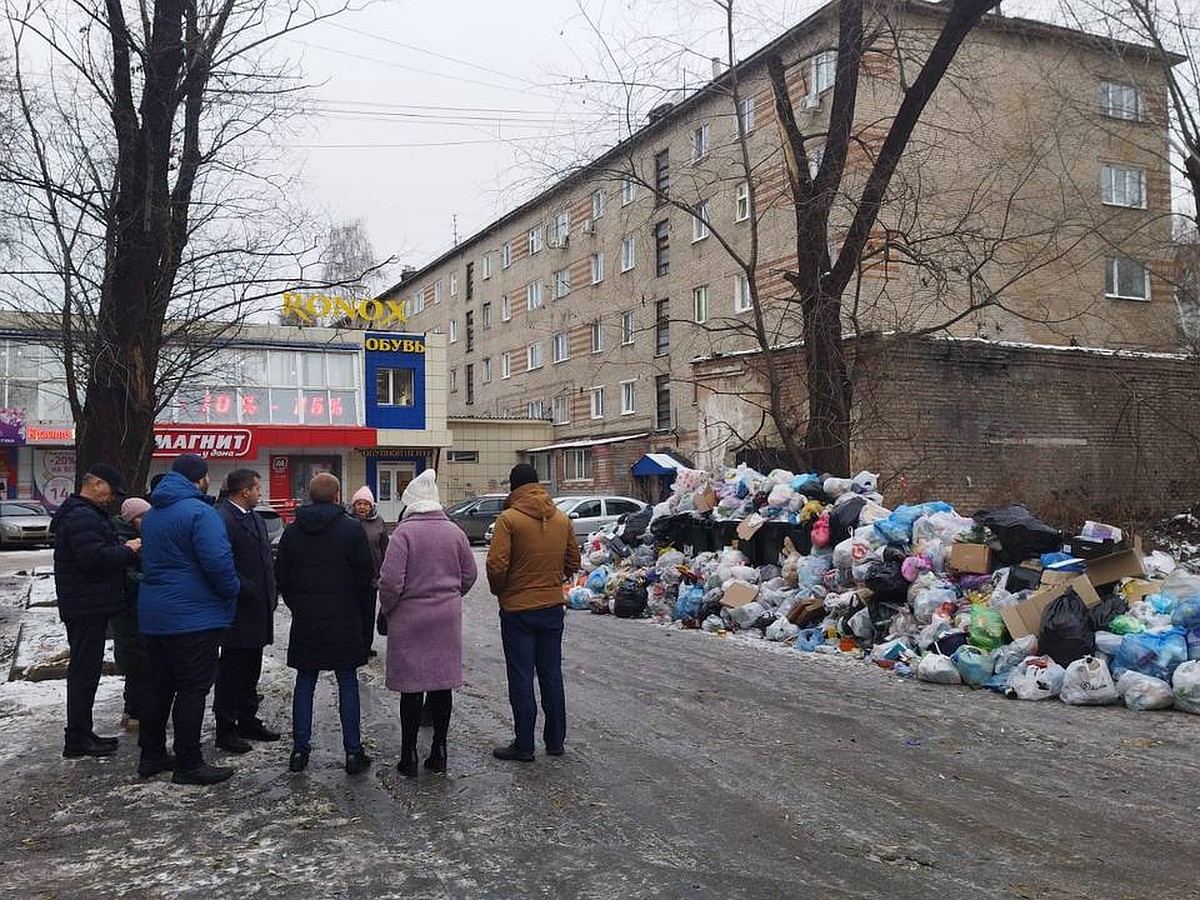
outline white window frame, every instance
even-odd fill
[[[511,306],[511,299],[509,295],[506,294],[501,297],[501,321],[506,322],[510,321],[512,317]]]
[[[555,288],[554,292],[555,300],[567,296],[571,291],[570,273],[569,268],[564,268],[554,272],[554,284]]]
[[[590,352],[594,354],[603,352],[604,348],[602,319],[597,318],[590,323],[589,329],[589,333],[591,349]]]
[[[534,255],[542,250],[545,242],[545,225],[540,225],[529,230],[528,235],[528,250],[530,256]]]
[[[449,343],[453,344],[458,341],[457,319],[451,319],[449,323]]]
[[[457,273],[451,273],[449,276],[449,296],[452,298],[456,297],[458,292],[458,278]]]
[[[592,192],[592,220],[597,220],[604,216],[605,202],[605,191],[600,187]]]
[[[545,419],[545,401],[539,400],[530,401],[527,408],[528,418],[533,419]]]
[[[503,242],[501,249],[501,265],[502,269],[508,269],[512,264],[512,247],[511,242]]]
[[[755,99],[752,95],[747,97],[742,97],[739,102],[738,119],[742,134],[747,135],[753,132],[755,125]]]
[[[481,326],[483,330],[490,330],[493,326],[492,303],[486,302],[481,305]]]
[[[506,351],[501,354],[501,379],[504,380],[511,378],[511,352]]]
[[[456,393],[458,388],[457,383],[457,378],[458,370],[452,367],[449,371],[449,393]]]
[[[552,423],[558,425],[570,424],[571,418],[571,398],[568,396],[558,396],[553,399],[552,404]]]
[[[750,216],[750,195],[748,182],[743,181],[737,185],[735,193],[735,222],[739,222],[746,221]]]
[[[636,236],[630,235],[622,238],[621,253],[621,260],[620,264],[622,273],[632,270],[636,264]]]
[[[1100,88],[1100,111],[1103,116],[1120,120],[1138,122],[1142,121],[1144,113],[1144,104],[1141,90],[1135,85],[1121,82],[1102,81]],[[1132,111],[1125,101],[1132,95],[1133,105]],[[1117,95],[1122,99],[1120,105],[1114,102]]]
[[[564,481],[581,481],[588,482],[593,480],[593,456],[591,447],[571,448],[563,451],[564,475]]]
[[[552,337],[552,363],[557,364],[566,361],[570,359],[570,354],[569,337],[567,332],[556,332]]]
[[[424,311],[426,303],[426,296],[424,288],[416,291],[413,297],[413,314],[418,314]]]
[[[590,388],[590,418],[593,420],[602,420],[604,417],[604,385]]]
[[[565,245],[569,237],[570,231],[570,211],[565,209],[556,213],[553,225],[554,231],[553,235],[555,246],[561,247]]]
[[[1147,302],[1151,300],[1150,285],[1150,271],[1145,265],[1129,257],[1115,257],[1105,259],[1106,275],[1105,294],[1106,298]],[[1119,268],[1122,262],[1136,265],[1141,269],[1143,278],[1143,295],[1122,294],[1118,293],[1120,283]]]
[[[621,415],[632,415],[636,413],[636,379],[632,380],[625,380],[620,382],[621,390]]]
[[[527,310],[532,311],[539,309],[544,305],[544,297],[543,282],[538,280],[529,283],[526,288],[527,298]]]
[[[698,162],[705,158],[709,153],[711,148],[710,139],[710,128],[709,123],[705,122],[693,131],[692,138],[692,162]]]
[[[531,371],[539,369],[544,366],[544,349],[541,341],[536,341],[527,346],[527,371]]]
[[[593,285],[601,283],[604,277],[604,255],[602,251],[591,255],[591,282]]]
[[[442,287],[443,283],[441,279],[439,279],[434,282],[433,291],[434,304],[440,304],[442,301],[442,296],[443,292]]]
[[[631,310],[622,313],[621,324],[622,333],[621,342],[621,346],[631,346],[634,342],[635,327],[634,312]]]
[[[482,279],[486,280],[491,278],[493,273],[492,252],[486,252],[482,254]]]
[[[1146,170],[1140,167],[1115,164],[1103,164],[1101,168],[1101,198],[1104,205],[1128,208],[1145,209],[1147,204],[1146,189]],[[1131,179],[1135,185],[1138,197],[1137,202],[1128,202]]]
[[[490,383],[492,380],[492,361],[490,357],[487,357],[482,360],[481,369],[481,383]]]
[[[705,284],[693,288],[693,315],[695,324],[704,324],[708,321],[709,311],[709,285]]]
[[[700,203],[696,211],[698,214],[692,217],[693,230],[692,237],[692,243],[696,243],[709,237],[710,233],[709,221],[710,217],[710,209],[708,200]]]
[[[635,202],[637,191],[637,182],[631,177],[627,177],[622,180],[621,199],[621,207],[627,206]]]
[[[734,275],[734,313],[740,313],[747,312],[753,309],[753,304],[750,289],[749,280],[745,273],[739,273]]]
[[[812,58],[811,71],[811,85],[810,96],[816,97],[834,85],[836,70],[836,60],[837,54],[836,50],[829,49],[817,54]]]

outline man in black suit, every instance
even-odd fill
[[[255,510],[261,499],[261,479],[256,471],[238,468],[227,477],[225,498],[218,504],[217,511],[225,523],[241,587],[234,622],[222,637],[214,694],[214,713],[217,725],[216,745],[229,752],[244,753],[252,749],[249,740],[276,741],[281,736],[258,719],[258,683],[261,672],[263,648],[273,642],[273,622],[277,601],[273,560],[265,523]]]

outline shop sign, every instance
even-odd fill
[[[184,453],[193,453],[209,459],[230,458],[243,458],[250,455],[252,447],[252,438],[250,430],[237,428],[223,429],[155,426],[155,457],[172,457]]]
[[[75,468],[75,450],[54,451],[50,450],[36,450],[34,461],[34,478],[36,494],[47,508],[55,512],[74,490]]]
[[[400,353],[421,354],[425,353],[425,344],[422,336],[404,335],[392,337],[368,336],[364,342],[364,349],[368,352]]]
[[[73,426],[50,427],[26,425],[26,443],[33,444],[69,445],[75,442],[75,430]]]
[[[282,314],[293,316],[303,323],[311,324],[322,318],[331,317],[343,317],[362,320],[376,327],[395,325],[403,326],[406,322],[403,301],[369,299],[357,300],[340,297],[332,297],[322,294],[304,295],[297,292],[284,292]]]
[[[15,446],[26,443],[26,412],[24,408],[0,408],[0,445]]]

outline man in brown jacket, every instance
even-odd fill
[[[502,642],[505,654],[510,701],[514,719],[515,741],[494,749],[493,755],[503,760],[534,761],[534,734],[537,711],[532,680],[536,671],[545,719],[543,737],[547,754],[562,755],[566,731],[564,690],[561,668],[565,600],[562,588],[564,578],[572,577],[580,566],[580,548],[569,519],[556,507],[530,464],[520,464],[511,469],[510,492],[504,510],[496,520],[485,566],[491,591],[499,598]]]

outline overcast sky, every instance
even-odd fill
[[[621,72],[668,89],[702,84],[712,76],[711,56],[724,54],[723,12],[710,0],[528,0],[507,4],[470,0],[435,3],[383,0],[288,39],[285,51],[294,54],[313,83],[316,114],[309,135],[297,141],[313,208],[335,220],[364,219],[378,256],[396,255],[403,264],[421,265],[452,245],[455,223],[462,239],[532,195],[562,163],[583,158],[611,142],[621,132],[619,91],[604,83]],[[739,56],[744,57],[821,5],[813,0],[748,0],[741,4],[735,29]],[[1006,13],[1028,12],[1030,0],[1021,7],[1006,1]]]

